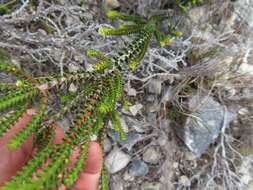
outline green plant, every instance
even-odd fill
[[[91,136],[96,135],[101,144],[105,131],[105,124],[110,119],[115,130],[119,132],[121,139],[125,139],[125,134],[121,127],[119,119],[120,118],[116,108],[116,103],[122,98],[123,92],[123,85],[128,73],[136,68],[145,55],[153,34],[161,47],[171,42],[171,36],[180,34],[176,32],[166,35],[158,30],[157,25],[160,21],[168,17],[161,15],[151,17],[146,19],[136,15],[127,15],[114,11],[108,11],[107,16],[113,19],[119,19],[133,22],[133,24],[125,25],[121,25],[116,29],[106,27],[100,28],[99,33],[104,36],[111,35],[126,35],[135,33],[138,35],[136,39],[114,57],[111,58],[107,57],[101,52],[94,50],[87,50],[87,56],[97,58],[98,62],[95,66],[95,70],[91,72],[65,73],[64,76],[52,76],[41,78],[33,77],[21,69],[11,64],[9,58],[3,56],[0,63],[0,71],[5,73],[14,75],[19,78],[14,84],[0,83],[0,90],[3,95],[0,99],[0,109],[2,116],[0,120],[1,126],[0,136],[3,136],[23,114],[28,108],[36,106],[38,111],[32,118],[31,122],[11,139],[8,143],[9,149],[15,150],[32,134],[36,135],[35,145],[38,149],[38,152],[32,160],[25,166],[9,181],[3,186],[0,190],[11,190],[15,189],[24,190],[51,189],[63,184],[70,189],[74,183],[85,162],[87,156],[88,146]],[[75,116],[69,129],[65,135],[63,144],[57,145],[52,143],[55,128],[54,121],[61,118],[65,117],[69,112],[73,112]],[[65,92],[61,99],[61,106],[56,114],[48,112],[48,103],[52,94],[65,87],[69,87],[72,83],[78,86],[80,93],[73,92],[71,93]],[[70,156],[75,146],[80,149],[80,154],[74,167],[69,170],[67,166],[70,162]],[[107,189],[106,171],[104,168],[102,174],[101,186],[103,190]],[[42,164],[49,161],[47,167]],[[37,170],[43,166],[43,170],[39,172]],[[39,105],[34,103],[39,101]],[[32,177],[36,174],[36,178]]]

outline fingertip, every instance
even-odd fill
[[[79,177],[75,184],[73,188],[73,190],[97,190],[98,188],[99,180],[102,168],[102,159],[103,161],[102,154],[102,150],[100,146],[97,142],[90,142],[89,147],[88,153],[88,157],[86,161],[84,170],[79,175]]]
[[[54,138],[53,143],[56,144],[62,144],[63,143],[64,133],[63,129],[61,127],[57,127],[56,129]]]
[[[85,168],[83,172],[93,174],[99,173],[101,171],[102,167],[103,158],[102,154],[102,150],[100,146],[97,142],[92,141],[89,145],[88,157],[87,159]]]

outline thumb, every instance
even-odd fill
[[[95,142],[90,142],[88,154],[88,158],[87,158],[84,170],[79,174],[79,177],[74,186],[72,190],[98,190],[99,180],[102,168],[102,164],[103,160],[102,156],[102,152],[101,148],[99,144]]]

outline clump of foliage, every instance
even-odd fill
[[[174,31],[170,34],[166,35],[158,30],[157,24],[168,17],[163,15],[153,16],[147,19],[141,17],[137,15],[128,15],[113,11],[108,11],[107,16],[113,19],[120,19],[126,21],[132,22],[132,24],[122,25],[115,29],[104,27],[99,29],[99,33],[104,36],[111,35],[117,36],[122,35],[137,34],[136,39],[114,57],[107,57],[103,53],[96,50],[87,50],[87,56],[97,58],[98,62],[95,64],[94,71],[90,72],[66,73],[62,76],[50,76],[41,78],[37,78],[30,75],[23,70],[13,65],[7,57],[3,57],[0,61],[0,72],[16,76],[19,79],[12,83],[0,83],[0,90],[2,95],[0,99],[0,110],[2,113],[0,120],[1,125],[0,134],[1,137],[18,121],[26,110],[32,107],[37,107],[37,111],[28,125],[16,134],[8,143],[9,150],[17,150],[27,138],[33,133],[36,137],[35,145],[38,151],[34,158],[30,161],[9,181],[3,186],[0,190],[11,190],[15,189],[24,190],[51,189],[62,185],[71,188],[78,177],[78,175],[84,166],[88,151],[88,144],[92,136],[96,135],[101,144],[105,131],[105,127],[108,120],[111,120],[114,129],[119,132],[121,139],[125,139],[125,134],[121,127],[119,119],[119,114],[117,110],[116,103],[122,99],[123,91],[123,85],[129,72],[135,69],[143,58],[149,46],[152,38],[154,35],[160,46],[164,46],[171,42],[172,36],[178,36],[180,33]],[[55,121],[64,117],[73,110],[75,115],[71,125],[65,135],[63,144],[53,144],[52,142],[55,130]],[[68,93],[67,91],[61,100],[61,109],[56,113],[52,113],[48,112],[48,103],[51,95],[58,91],[63,87],[69,87],[72,83],[79,87],[79,92]],[[74,167],[68,168],[71,154],[76,146],[81,150]],[[107,188],[106,172],[102,172],[101,189],[106,190]],[[43,163],[50,163],[46,165]]]

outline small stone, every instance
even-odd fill
[[[103,1],[106,10],[111,9],[112,9],[116,8],[120,6],[120,4],[118,0],[104,0],[104,3]]]
[[[120,136],[119,133],[112,129],[108,129],[107,133],[109,137],[111,137],[113,141],[114,141],[118,142],[121,146],[125,148],[129,151],[131,151],[132,147],[143,138],[142,135],[136,133],[132,131],[131,131],[127,133],[126,134],[126,139],[124,140],[120,140]]]
[[[80,67],[72,63],[71,62],[68,66],[69,73],[70,72],[75,73],[76,72],[81,69],[80,68]]]
[[[105,166],[106,166],[108,171],[110,174],[114,174],[114,173],[118,172],[127,166],[131,159],[130,155],[127,154],[122,151],[118,148],[116,147],[106,156],[105,161]]]
[[[215,99],[210,96],[208,97],[204,97],[196,95],[189,99],[189,109],[193,111],[192,116],[187,118],[184,127],[180,127],[176,128],[176,133],[184,142],[189,149],[198,156],[202,155],[206,151],[209,146],[218,136],[221,128],[224,124],[224,118],[225,116],[227,126],[235,118],[235,114],[231,112],[227,111],[225,112],[224,108],[219,102],[215,101]]]
[[[144,182],[141,187],[141,190],[161,190],[162,186],[162,184],[157,182]]]
[[[168,141],[168,137],[165,132],[161,131],[160,130],[158,137],[158,139],[157,140],[159,145],[162,146],[166,146],[166,145]]]
[[[128,88],[127,93],[128,96],[134,96],[134,98],[137,94],[136,90],[133,88]]]
[[[131,175],[137,177],[139,177],[147,175],[148,171],[149,173],[149,169],[148,165],[144,162],[140,160],[135,160],[130,164],[129,173]]]
[[[45,36],[47,36],[47,32],[44,30],[39,28],[37,31],[40,35]]]
[[[190,186],[191,183],[189,178],[187,176],[183,175],[184,176],[180,176],[179,181],[180,184],[186,187]]]
[[[151,93],[155,94],[159,94],[161,93],[162,85],[162,81],[160,80],[155,79],[151,80],[148,84],[147,89],[148,87],[148,92]]]
[[[130,105],[129,110],[133,116],[136,116],[139,111],[143,108],[143,105],[141,104],[137,104],[132,106],[131,107]]]
[[[249,110],[246,108],[241,108],[238,112],[238,114],[243,115],[241,116],[249,114]]]
[[[109,185],[110,188],[108,189],[113,190],[124,190],[124,183],[121,176],[116,176],[112,179],[110,179],[110,187]]]
[[[129,127],[129,128],[133,129],[132,128],[136,130],[139,133],[143,133],[149,129],[147,128],[151,125],[150,124],[145,122],[134,119],[133,119],[130,117],[126,117],[125,120],[126,118],[126,122]]]
[[[253,76],[253,65],[246,63],[244,63],[240,65],[239,72],[243,75],[248,75]]]
[[[111,148],[112,148],[112,144],[110,140],[106,137],[104,140],[103,144],[104,148],[104,152],[106,153],[110,152]]]
[[[161,158],[161,152],[159,151],[160,150],[154,147],[149,147],[148,150],[147,148],[143,154],[143,160],[148,163],[153,164],[158,164]]]
[[[126,181],[134,181],[135,177],[135,176],[129,174],[129,173],[128,169],[127,172],[126,170],[123,176],[123,179]]]
[[[172,165],[172,166],[174,169],[178,169],[179,165],[179,163],[178,162],[174,162]]]
[[[78,88],[74,83],[71,83],[68,90],[70,91],[68,92],[76,92]]]
[[[156,97],[156,95],[152,94],[151,94],[147,96],[146,101],[153,103],[155,101]]]

